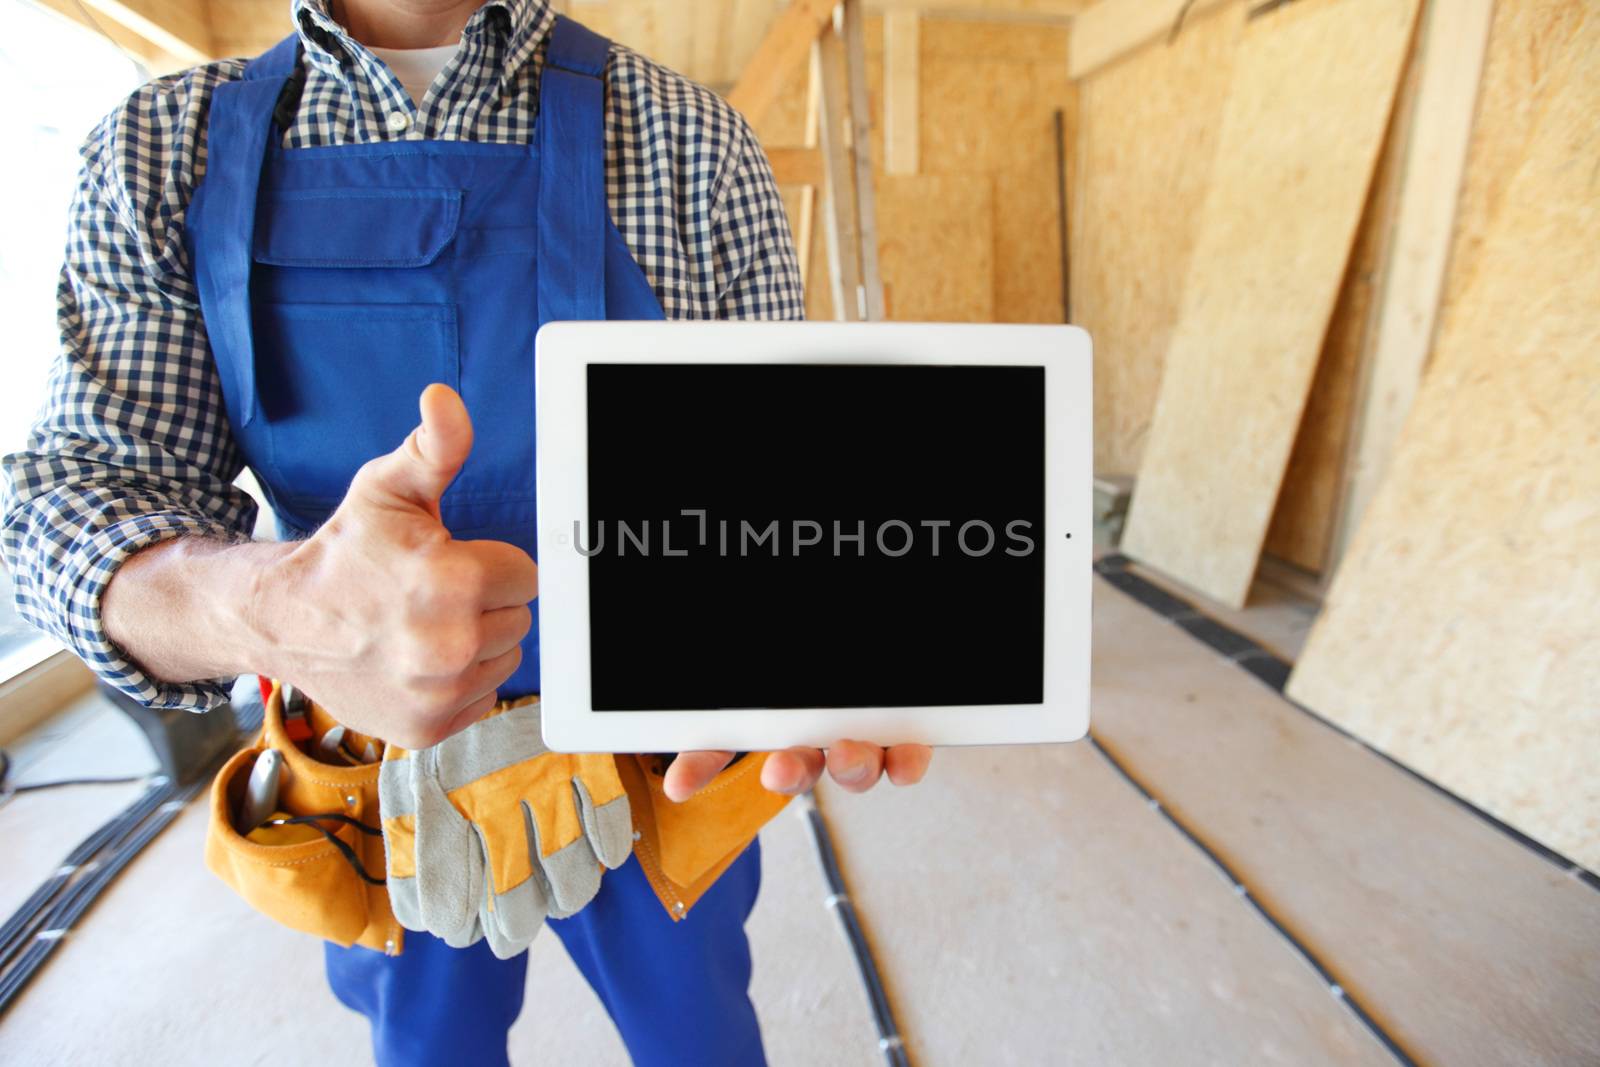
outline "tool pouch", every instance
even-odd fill
[[[285,729],[281,686],[274,684],[266,701],[262,730],[252,745],[231,757],[213,782],[206,850],[207,866],[255,909],[287,926],[345,946],[358,944],[396,956],[403,946],[403,931],[392,915],[385,886],[364,881],[351,857],[373,878],[381,880],[386,865],[382,836],[331,818],[319,821],[345,848],[310,827],[296,827],[309,833],[275,835],[300,839],[268,844],[271,834],[239,835],[233,816],[240,808],[255,759],[270,747],[278,750],[284,758],[278,809],[289,816],[341,815],[375,829],[380,826],[378,787],[380,763],[339,767],[311,758],[289,739]]]
[[[759,778],[767,755],[751,753],[722,772],[702,792],[679,804],[666,798],[663,788],[663,769],[653,755],[616,755],[619,775],[628,794],[636,835],[634,854],[658,898],[674,920],[681,919],[791,798],[763,789]]]

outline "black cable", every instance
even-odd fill
[[[41,926],[46,910],[81,870],[92,862],[95,856],[108,846],[120,840],[164,801],[167,783],[163,780],[154,785],[128,807],[85,838],[66,856],[56,870],[0,927],[0,971]]]
[[[1375,1040],[1403,1067],[1416,1067],[1417,1062],[1383,1027],[1337,979],[1329,968],[1305,942],[1298,937],[1269,909],[1252,892],[1227,863],[1191,828],[1171,811],[1118,761],[1091,732],[1088,738],[1089,744],[1126,783],[1139,793],[1149,807],[1160,815],[1211,862],[1237,896],[1247,903],[1292,949],[1320,979],[1333,997],[1346,1007]]]
[[[0,798],[22,793],[74,785],[122,784],[143,781],[149,775],[141,774],[113,777],[88,777],[53,780],[43,782],[7,785],[6,780],[12,765],[12,759],[4,749],[0,749]]]
[[[837,915],[855,959],[857,969],[867,993],[879,1037],[878,1045],[891,1067],[910,1067],[910,1061],[881,976],[853,904],[848,895],[831,836],[813,794],[808,792],[801,800],[829,894],[824,903]]]
[[[1292,666],[1254,640],[1211,619],[1190,602],[1170,594],[1130,569],[1132,561],[1118,552],[1103,557],[1094,564],[1095,573],[1106,582],[1179,627],[1255,677],[1277,693],[1292,708],[1368,752],[1491,827],[1590,888],[1600,891],[1600,872],[1592,871],[1531,837],[1368,742],[1345,727],[1288,697],[1284,691]]]
[[[145,798],[151,809],[144,817],[127,826],[129,832],[113,844],[111,855],[96,860],[89,874],[72,883],[63,896],[42,915],[42,929],[33,935],[16,963],[0,975],[0,1018],[53,952],[75,923],[129,862],[186,807],[189,801],[208,785],[208,778],[203,778],[179,790],[165,780]]]
[[[386,886],[386,879],[370,875],[355,850],[332,831],[321,825],[322,821],[336,821],[352,827],[370,836],[381,836],[382,831],[342,813],[322,813],[269,819],[262,826],[306,825],[317,831],[342,855],[362,881],[374,886]]]

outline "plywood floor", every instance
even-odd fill
[[[1394,1062],[1292,949],[1236,895],[1212,865],[1088,746],[941,751],[924,786],[857,797],[821,790],[856,902],[876,948],[914,1061],[919,1064],[1379,1063]],[[1219,853],[1421,1063],[1600,1063],[1600,894],[1394,767],[1291,706],[1235,664],[1105,583],[1097,581],[1095,712],[1100,741]],[[203,810],[192,806],[115,884],[0,1024],[0,1061],[128,1063],[364,1062],[365,1027],[325,992],[317,944],[256,918],[201,866]],[[765,884],[750,929],[757,969],[754,990],[773,1064],[881,1064],[869,1012],[823,893],[802,821],[790,810],[764,833]],[[512,1062],[623,1064],[627,1059],[603,1012],[553,937],[534,945],[526,1010],[513,1033]],[[13,906],[93,822],[93,807],[119,808],[127,798],[78,789],[19,798],[0,810],[0,888],[0,909]],[[118,720],[85,715],[35,752],[29,776],[64,773],[92,752],[97,774],[143,758]]]

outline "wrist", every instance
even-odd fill
[[[268,543],[233,543],[192,535],[158,543],[135,553],[120,565],[101,595],[99,607],[106,636],[145,672],[158,682],[180,684],[226,677],[255,670],[251,633],[241,622],[245,592],[257,571],[286,547]]]
[[[304,597],[306,583],[302,576],[307,561],[305,556],[316,551],[314,542],[274,543],[241,573],[242,587],[233,602],[237,609],[235,627],[241,636],[241,654],[251,664],[241,672],[256,673],[275,678],[293,678],[298,676],[297,664],[289,634],[295,623],[294,605]]]

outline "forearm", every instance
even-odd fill
[[[259,594],[273,567],[293,549],[294,545],[264,542],[231,543],[203,537],[181,537],[136,552],[119,567],[101,596],[101,619],[108,637],[150,676],[169,685],[230,677],[243,673],[274,671],[272,632],[288,621],[263,618],[263,604],[276,602]]]

